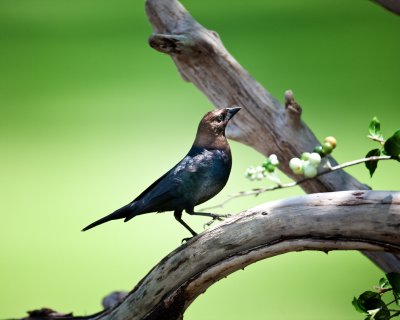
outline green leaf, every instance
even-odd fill
[[[370,310],[375,310],[382,307],[386,307],[385,303],[381,300],[381,297],[379,293],[371,291],[366,291],[362,294],[361,294],[357,300],[356,305],[355,304],[354,299],[353,301],[353,305],[356,309],[357,310],[361,310],[360,312],[367,314],[369,309]]]
[[[400,293],[400,274],[393,272],[386,274],[386,276],[392,288],[393,292],[397,294],[399,297]]]
[[[379,293],[371,291],[367,291],[360,295],[358,299],[354,298],[352,303],[356,310],[366,315],[368,315],[366,319],[385,320],[390,319],[390,313],[385,303],[381,300],[381,296]]]
[[[365,310],[363,306],[359,304],[359,302],[357,298],[355,296],[352,301],[352,304],[357,311],[364,314],[367,314],[367,310]]]
[[[366,301],[372,299],[380,299],[380,297],[379,293],[372,291],[365,291],[364,293],[360,295],[359,299],[363,300],[361,301]]]
[[[369,133],[371,136],[376,138],[381,139],[383,138],[381,134],[380,123],[380,122],[377,117],[374,117],[371,121],[369,125]]]
[[[366,167],[369,171],[371,177],[371,179],[373,175],[376,169],[377,169],[378,162],[377,160],[375,161],[369,161],[365,162],[365,165]],[[381,153],[380,149],[372,149],[374,150],[370,150],[365,157],[368,158],[374,156],[380,156],[381,154]]]
[[[386,154],[395,158],[399,157],[400,153],[400,129],[398,129],[391,137],[387,139],[384,145],[384,150]]]
[[[366,310],[366,313],[369,314],[369,319],[381,320],[385,320],[390,319],[390,313],[385,303],[383,302],[379,293],[372,291],[366,291],[358,297],[357,302],[361,310]]]

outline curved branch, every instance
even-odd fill
[[[363,250],[400,252],[400,192],[366,191],[347,191],[343,192],[314,194],[268,203],[243,212],[206,231],[180,247],[161,261],[140,283],[120,307],[110,312],[110,316],[120,319],[123,314],[131,314],[131,319],[160,319],[178,319],[193,300],[215,282],[233,272],[261,259],[292,251],[309,250],[347,250],[352,249]]]
[[[283,172],[294,180],[299,180],[290,169],[288,164],[291,158],[298,157],[303,151],[311,151],[315,146],[320,144],[313,133],[301,119],[301,108],[294,100],[292,92],[286,91],[286,108],[282,107],[279,102],[252,77],[229,53],[223,45],[218,35],[215,31],[208,30],[195,21],[178,0],[146,0],[146,12],[153,27],[154,33],[149,40],[150,45],[157,50],[165,53],[170,54],[184,80],[191,82],[201,90],[218,109],[235,105],[244,108],[230,123],[227,129],[227,134],[230,138],[248,145],[266,156],[277,154],[282,164],[280,168]],[[361,183],[341,169],[333,173],[302,183],[301,186],[307,193],[362,189],[366,190],[370,188]],[[377,254],[369,253],[368,257],[374,261],[377,265],[387,272],[395,271],[400,273],[400,257],[382,253]],[[337,165],[334,159],[328,155],[329,161],[333,166]]]
[[[233,272],[262,259],[293,251],[316,250],[327,252],[331,250],[362,250],[400,252],[400,192],[378,191],[365,191],[361,190],[314,194],[267,203],[245,211],[230,218],[197,236],[178,248],[163,259],[140,282],[120,305],[88,318],[97,320],[110,319],[118,320],[161,319],[167,320],[181,319],[184,312],[194,299],[214,283]]]

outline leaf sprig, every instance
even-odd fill
[[[369,125],[369,133],[368,138],[379,143],[381,148],[372,149],[367,153],[366,158],[373,156],[380,156],[383,154],[399,160],[400,150],[400,129],[397,130],[392,136],[385,140],[381,132],[380,122],[376,116],[371,121]],[[364,163],[369,171],[371,178],[378,167],[378,160],[374,161],[371,161]]]
[[[366,291],[357,298],[353,298],[352,304],[356,310],[366,316],[364,320],[388,320],[400,316],[400,274],[394,272],[386,274],[386,277],[379,279],[379,285],[375,287],[375,291]],[[382,299],[384,295],[386,297],[388,292],[392,293],[394,299],[393,299],[387,303]]]

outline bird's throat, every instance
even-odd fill
[[[221,134],[215,136],[213,135],[197,135],[195,140],[193,144],[193,147],[209,149],[214,149],[225,150],[229,149],[229,145],[227,140],[225,136]]]

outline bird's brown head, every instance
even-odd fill
[[[229,121],[241,108],[236,107],[232,108],[217,109],[212,111],[205,114],[200,123],[198,129],[195,141],[194,146],[198,147],[215,148],[222,147],[222,144],[226,144],[225,129]]]

